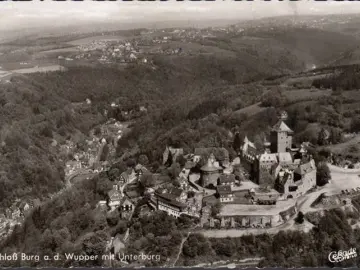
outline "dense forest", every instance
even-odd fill
[[[316,79],[313,81],[312,85],[318,88],[329,88],[334,90],[335,91],[347,90],[358,89],[360,88],[360,75],[359,77],[360,67],[357,65],[350,65],[352,66],[343,67],[339,73],[339,71],[327,76],[322,78]]]

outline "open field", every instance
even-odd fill
[[[22,69],[14,70],[11,71],[14,73],[19,73],[23,74],[39,72],[57,71],[61,70],[65,70],[65,68],[59,65],[52,65],[48,66],[36,67]]]
[[[310,89],[300,89],[298,90],[293,90],[285,91],[284,93],[288,100],[292,102],[310,100],[315,100],[321,97],[326,96],[330,96],[332,92],[332,90],[328,90]]]
[[[250,106],[243,108],[234,112],[234,114],[240,115],[238,114],[244,114],[248,116],[251,116],[261,112],[267,109],[266,107],[260,107],[260,103],[261,105],[260,101],[259,103],[254,104]]]
[[[332,73],[327,73],[323,74],[318,74],[314,75],[304,76],[291,77],[287,79],[287,80],[283,82],[283,85],[287,85],[286,86],[298,84],[312,83],[313,80],[318,79],[319,79],[332,75]]]
[[[77,47],[73,47],[75,46],[71,47],[63,48],[58,49],[46,50],[35,53],[33,56],[34,59],[42,58],[47,57],[56,57],[63,54],[73,53],[78,51]]]
[[[331,145],[327,146],[333,153],[338,154],[344,154],[347,150],[349,146],[358,144],[360,147],[360,134],[359,134],[345,142],[338,144]]]
[[[77,46],[89,44],[95,41],[122,41],[126,39],[125,37],[119,36],[106,35],[102,36],[95,36],[79,39],[67,42],[67,44],[70,44],[74,46]]]
[[[218,56],[227,57],[236,57],[236,56],[235,52],[217,47],[215,46],[208,45],[204,45],[197,43],[191,42],[187,42],[189,43],[173,41],[168,43],[156,46],[151,48],[151,50],[164,49],[176,49],[181,48],[183,52],[190,52],[202,54],[213,54]]]

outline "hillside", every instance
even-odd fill
[[[149,109],[147,116],[140,119],[134,124],[132,132],[123,139],[117,155],[122,155],[135,145],[141,153],[147,154],[152,165],[156,168],[161,158],[162,146],[167,143],[178,144],[186,149],[214,144],[227,146],[232,139],[227,130],[233,130],[237,126],[244,130],[266,132],[266,122],[255,120],[264,115],[272,119],[275,112],[269,114],[269,108],[252,105],[261,101],[265,92],[274,88],[280,82],[272,81],[273,86],[259,80],[269,77],[302,70],[311,59],[315,63],[322,63],[342,49],[353,46],[356,39],[346,35],[308,28],[282,29],[278,28],[270,31],[258,30],[220,38],[212,38],[194,41],[183,48],[194,52],[189,55],[153,55],[153,66],[139,65],[131,65],[121,70],[110,67],[76,67],[64,72],[37,73],[15,78],[11,84],[1,84],[2,101],[2,131],[4,175],[2,179],[5,187],[1,205],[9,205],[12,199],[25,196],[42,196],[61,188],[63,179],[63,164],[58,163],[59,158],[55,151],[50,150],[49,146],[53,138],[63,140],[72,134],[79,132],[86,135],[93,126],[103,120],[102,112],[112,101],[118,101],[122,110],[145,106]],[[308,89],[309,81],[301,90],[295,81],[304,82],[296,78],[290,83],[285,83],[284,102],[270,104],[266,106],[288,109],[290,114],[303,115],[297,111],[305,109],[306,113],[298,119],[301,123],[299,127],[293,122],[293,128],[306,134],[312,134],[311,140],[315,141],[314,134],[307,130],[306,123],[321,122],[321,126],[329,126],[350,131],[351,112],[339,112],[331,102],[340,99],[323,90]],[[72,103],[83,102],[88,97],[94,104],[90,110],[79,112],[75,115],[71,114]],[[48,170],[43,178],[32,177],[32,182],[26,179],[36,171],[33,163],[21,164],[35,159],[40,164],[49,164],[38,170]],[[343,97],[344,108],[353,108],[356,104]],[[20,138],[18,146],[12,146],[11,138]],[[19,155],[28,157],[19,163],[13,164]],[[322,113],[330,116],[320,121],[316,120]],[[323,41],[327,44],[326,49],[319,49]],[[45,137],[49,144],[39,144]],[[41,41],[47,44],[51,38],[46,38]],[[209,117],[212,114],[217,114],[217,118]],[[116,112],[113,116],[118,117],[120,113]],[[41,184],[43,188],[33,188]],[[30,122],[36,129],[29,127]],[[21,185],[24,191],[18,191]],[[52,156],[48,158],[49,150]]]
[[[138,240],[130,243],[127,251],[157,251],[164,257],[171,257],[182,236],[179,230],[186,222],[161,215],[146,217],[136,217],[132,225],[118,217],[100,213],[96,208],[97,201],[105,199],[113,184],[110,173],[102,173],[88,181],[80,181],[55,199],[45,200],[48,195],[57,191],[64,186],[65,161],[74,158],[61,152],[60,148],[68,139],[79,149],[88,136],[91,129],[111,118],[124,122],[124,114],[145,107],[147,111],[133,117],[130,129],[118,142],[116,153],[118,158],[125,157],[111,168],[124,171],[128,163],[140,160],[140,156],[147,161],[146,167],[155,173],[163,173],[168,179],[179,174],[175,166],[165,170],[161,166],[164,150],[167,145],[183,148],[187,154],[197,147],[224,147],[228,149],[231,159],[237,155],[233,148],[234,134],[238,130],[241,137],[248,136],[261,149],[265,137],[269,134],[270,126],[277,122],[279,110],[286,110],[289,116],[288,124],[295,132],[295,142],[309,141],[319,146],[318,134],[322,127],[330,131],[332,144],[342,143],[344,132],[360,132],[360,115],[359,74],[358,70],[343,70],[339,74],[329,70],[327,75],[297,74],[310,64],[323,65],[340,52],[354,46],[357,41],[354,37],[331,32],[307,28],[277,29],[269,31],[259,30],[188,42],[184,49],[194,52],[182,55],[155,54],[151,58],[151,65],[131,63],[119,70],[116,66],[74,67],[69,70],[18,76],[14,76],[9,83],[0,83],[0,139],[1,147],[0,208],[7,209],[15,199],[42,198],[44,203],[29,215],[22,226],[17,226],[11,236],[0,245],[0,253],[17,251],[44,255],[59,252],[98,254],[104,250],[106,240],[130,227]],[[56,266],[102,266],[104,261],[73,263],[62,258]],[[220,257],[229,253],[220,241],[210,239],[211,246]],[[48,266],[44,261],[29,265],[25,262],[1,262],[2,266]],[[273,265],[284,261],[275,257],[266,257],[264,264]],[[289,239],[283,238],[284,243],[294,237],[302,239],[303,235],[289,234]],[[240,242],[237,246],[251,255],[251,250],[245,250]],[[174,47],[183,46],[177,42],[169,45]],[[109,105],[114,102],[119,107],[113,108]],[[267,247],[256,247],[258,251]],[[185,245],[185,249],[189,249],[191,245]],[[257,242],[250,239],[254,246]],[[299,258],[292,252],[293,258]],[[192,254],[188,251],[185,256]]]

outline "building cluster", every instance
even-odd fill
[[[106,63],[108,64],[120,62],[121,63],[134,62],[139,61],[146,64],[148,60],[144,57],[142,57],[143,53],[138,45],[138,41],[108,41],[100,40],[98,41],[94,41],[89,44],[78,46],[79,53],[73,57],[78,60],[84,59],[85,60],[96,60],[102,63]]]
[[[132,184],[138,185],[141,177],[143,174],[150,173],[147,168],[141,165],[142,164],[138,164],[133,168],[129,168],[114,179],[113,180],[114,184],[112,190],[108,191],[107,201],[98,201],[98,207],[106,211],[119,211],[122,218],[130,220],[135,208],[137,198],[131,198],[125,189]]]
[[[4,214],[3,215],[6,219],[19,221],[23,219],[33,208],[39,205],[40,205],[40,200],[38,199],[22,201],[18,199],[10,206],[10,207],[6,209]]]
[[[74,158],[66,162],[65,175],[71,175],[83,169],[89,169],[95,172],[100,172],[107,169],[109,165],[109,158],[105,161],[101,161],[100,159],[102,151],[106,144],[109,148],[109,152],[108,157],[114,157],[118,140],[121,138],[124,127],[124,125],[113,119],[111,119],[99,127],[98,133],[96,132],[97,128],[90,132],[90,139],[87,139],[83,142],[77,144],[70,140],[66,140],[66,144],[60,146],[60,148],[66,155],[70,155]]]
[[[264,142],[264,151],[259,151],[254,144],[245,136],[240,155],[230,162],[228,151],[224,148],[196,148],[192,154],[184,155],[183,149],[166,147],[163,157],[163,164],[169,166],[181,156],[185,159],[183,168],[179,176],[180,188],[158,192],[154,194],[154,204],[158,210],[162,210],[173,216],[178,217],[183,214],[188,214],[186,206],[185,194],[190,190],[204,199],[200,209],[202,225],[212,227],[216,226],[237,228],[250,227],[269,227],[281,224],[297,213],[297,207],[296,198],[303,195],[316,186],[316,167],[312,156],[307,153],[306,143],[302,143],[299,147],[295,147],[292,142],[293,131],[286,125],[287,113],[283,111],[278,122],[272,127],[269,140]],[[209,214],[214,204],[214,198],[221,206],[218,214],[215,218]],[[236,171],[237,166],[248,172],[252,179],[244,179],[245,172],[241,177]]]
[[[280,194],[279,199],[296,198],[304,194],[308,191],[316,186],[316,168],[314,160],[307,152],[306,142],[297,147],[293,145],[292,140],[293,131],[286,125],[287,116],[287,112],[282,112],[279,120],[272,128],[270,134],[270,142],[266,141],[264,143],[265,151],[261,153],[256,148],[254,144],[245,137],[241,151],[241,155],[244,163],[252,173],[255,182],[262,186],[269,186],[276,189]]]

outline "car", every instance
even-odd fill
[[[360,187],[357,187],[356,190],[359,191],[360,191]]]

